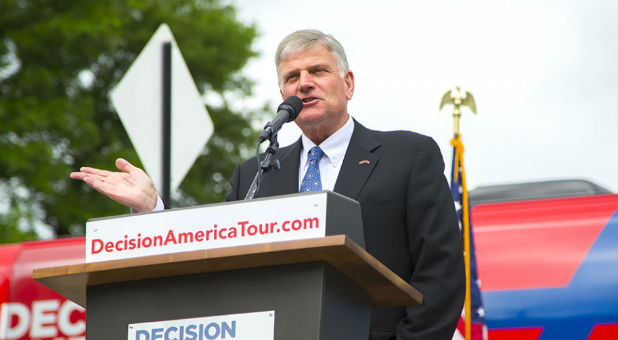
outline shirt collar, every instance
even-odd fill
[[[354,129],[354,123],[352,118],[348,115],[348,119],[342,127],[330,136],[319,145],[327,158],[334,167],[338,166],[343,160]],[[302,134],[301,138],[302,142],[301,159],[301,163],[302,165],[306,164],[308,151],[315,145],[309,138]]]

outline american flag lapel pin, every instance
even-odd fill
[[[366,165],[369,165],[370,163],[370,161],[368,160],[363,160],[359,161],[358,165],[364,165],[362,164]]]

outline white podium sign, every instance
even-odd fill
[[[207,317],[153,322],[130,324],[128,326],[128,340],[136,340],[177,339],[223,339],[246,340],[274,340],[274,331],[275,311],[267,311],[263,312],[258,312]]]
[[[123,259],[147,256],[245,245],[321,237],[325,236],[327,197],[326,191],[316,193],[225,203],[189,208],[168,210],[154,213],[127,215],[119,217],[89,220],[86,225],[86,263]]]

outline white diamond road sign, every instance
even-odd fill
[[[213,133],[213,124],[170,29],[166,24],[161,24],[119,83],[111,92],[111,100],[145,168],[160,194],[163,188],[162,161],[162,74],[163,44],[171,41],[171,180],[170,187],[172,191],[177,188]]]

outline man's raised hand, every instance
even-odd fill
[[[83,181],[96,190],[114,200],[133,209],[138,212],[152,211],[156,207],[158,196],[150,178],[144,171],[134,166],[123,158],[116,159],[116,166],[121,172],[115,172],[88,167],[82,167],[79,172],[71,172],[70,177],[74,179],[78,179]]]

